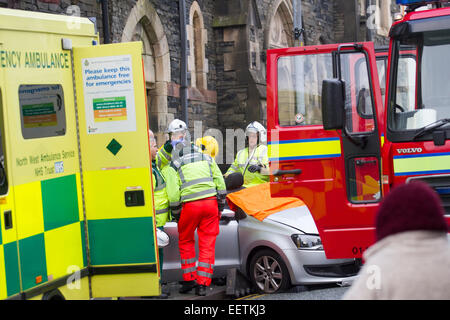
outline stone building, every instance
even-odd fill
[[[187,98],[188,124],[191,129],[197,128],[197,135],[203,134],[206,130],[214,128],[225,137],[226,131],[245,127],[251,121],[256,120],[266,123],[265,50],[272,48],[278,48],[298,45],[293,35],[295,9],[292,0],[184,0],[186,10],[185,21],[187,41]],[[171,119],[183,117],[181,93],[183,89],[181,78],[182,61],[179,0],[0,0],[0,7],[5,7],[95,18],[102,42],[117,42],[141,40],[144,45],[145,76],[148,100],[149,121],[151,129],[159,134],[159,144],[164,142],[163,133]],[[393,13],[400,11],[393,0],[301,0],[305,45],[371,40],[378,45],[387,45],[386,37],[392,22]],[[227,159],[232,159],[236,150],[234,140],[226,148],[227,157],[217,160],[221,164]],[[104,29],[110,31],[105,34]]]

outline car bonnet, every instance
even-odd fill
[[[309,234],[318,234],[318,231],[312,216],[309,210],[306,206],[301,206],[292,208],[280,211],[271,215],[262,221],[267,221],[267,220],[280,223],[286,225],[290,226],[303,232]]]

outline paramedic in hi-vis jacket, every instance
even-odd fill
[[[178,220],[179,246],[183,276],[183,283],[179,293],[186,293],[195,288],[197,295],[206,296],[206,289],[211,283],[215,258],[215,244],[219,229],[220,212],[225,207],[226,187],[222,174],[215,161],[212,157],[190,142],[186,137],[187,131],[185,125],[175,127],[174,131],[168,133],[172,136],[173,147],[171,154],[171,161],[166,179],[167,189],[172,217]],[[197,262],[196,260],[194,230],[197,230],[199,253]]]
[[[248,187],[262,183],[269,182],[269,168],[268,151],[267,146],[263,144],[267,139],[266,130],[263,125],[256,121],[253,121],[247,126],[245,131],[246,137],[246,147],[237,153],[235,160],[226,172],[225,177],[232,173],[239,172],[244,176],[244,187]]]
[[[162,276],[163,264],[163,247],[168,246],[168,236],[163,232],[164,226],[171,218],[170,214],[169,203],[164,176],[164,172],[167,172],[167,167],[162,169],[158,168],[156,162],[158,151],[157,143],[153,132],[149,129],[149,141],[152,160],[152,177],[155,211],[155,216],[157,231],[157,240],[159,249],[160,271]],[[162,291],[166,291],[159,297],[163,298],[167,298],[170,293],[165,286]]]

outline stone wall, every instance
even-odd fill
[[[382,35],[374,31],[374,35],[372,39],[368,39],[374,42],[376,48],[377,47],[388,46],[389,44],[389,39],[386,37],[388,34],[385,30],[384,35]],[[402,12],[400,6],[396,4],[394,0],[391,0],[390,10],[392,18],[392,23],[393,21],[393,15],[396,13]]]
[[[201,15],[202,27],[200,43],[204,61],[202,65],[194,67],[193,39],[188,39],[189,69],[195,74],[188,73],[188,113],[189,125],[192,130],[195,121],[201,121],[203,131],[212,128],[218,128],[225,134],[227,129],[244,129],[247,124],[254,120],[266,123],[266,50],[275,46],[283,47],[297,45],[293,40],[293,5],[291,0],[195,0],[185,0],[187,29],[192,38],[192,7],[198,8]],[[150,126],[156,132],[161,132],[173,118],[180,118],[182,114],[180,103],[180,66],[181,60],[179,2],[174,0],[108,0],[109,8],[108,16],[111,42],[121,42],[124,38],[134,40],[133,27],[128,25],[138,5],[151,7],[151,15],[140,28],[139,37],[148,36],[149,52],[145,61],[146,67],[153,74],[146,76],[149,101]],[[362,13],[360,5],[366,5],[368,0],[331,1],[327,0],[302,0],[305,45],[367,40],[366,17]],[[20,9],[63,14],[77,14],[68,9],[78,6],[80,16],[96,18],[101,39],[103,40],[101,0],[0,0],[0,6]],[[376,45],[386,45],[387,39],[376,33],[373,37]],[[207,84],[198,86],[195,78],[204,76]],[[272,31],[280,27],[280,38],[273,40],[273,36],[279,36]],[[392,13],[400,10],[391,0]],[[236,153],[235,146],[229,146],[227,152]]]
[[[274,17],[279,9],[283,7],[281,16],[290,21],[282,29],[285,33],[286,40],[292,42],[286,45],[293,45],[292,39],[292,4],[281,0],[249,0],[245,1],[229,0],[225,3],[216,3],[215,17],[213,26],[216,40],[216,51],[217,93],[219,125],[222,131],[244,129],[249,122],[256,120],[266,125],[266,50],[271,47],[269,34],[274,24]],[[322,0],[302,1],[303,19],[305,31],[305,44],[309,45],[331,43],[335,42],[333,30],[334,18],[334,7],[333,2]],[[236,153],[236,143],[225,146],[225,154]]]
[[[393,15],[398,12],[401,12],[400,6],[396,5],[395,1],[391,0],[389,8],[384,8],[389,3],[385,0],[350,0],[346,1],[338,1],[335,3],[334,20],[334,32],[335,42],[373,41],[376,47],[381,47],[388,46],[389,42],[387,35],[393,20]],[[378,14],[382,16],[384,26],[379,28],[367,27],[378,23],[381,24],[379,15],[376,19],[374,7],[378,5]],[[390,11],[391,19],[387,18],[387,9]]]
[[[216,10],[216,16],[222,17],[222,25],[218,22],[214,25],[216,38],[217,67],[217,88],[220,122],[225,128],[233,124],[240,127],[253,120],[263,120],[263,115],[258,111],[252,112],[247,109],[259,106],[248,105],[250,86],[254,84],[254,93],[260,95],[260,98],[265,99],[265,73],[266,51],[268,47],[267,33],[270,28],[271,19],[281,0],[260,0],[255,2],[255,14],[259,17],[260,25],[251,24],[250,17],[244,17],[245,21],[226,19],[234,16],[236,13],[232,11],[228,13],[224,8]],[[316,0],[314,1],[303,2],[303,10],[305,33],[305,44],[309,45],[335,42],[333,33],[334,9],[332,2],[324,0]],[[249,39],[254,32],[259,45],[259,52],[257,52],[260,61],[259,68],[251,68],[251,49],[249,45]],[[239,7],[239,3],[245,2],[248,6],[240,8],[249,10],[252,1],[228,1],[230,6]]]
[[[181,59],[181,45],[179,11],[178,1],[167,1],[149,0],[161,21],[168,44],[170,56],[170,81],[167,85],[167,112],[173,116],[167,119],[181,118],[182,112],[180,105]],[[188,116],[190,128],[193,129],[193,121],[200,119],[204,121],[204,127],[217,127],[217,103],[215,89],[216,89],[215,58],[214,40],[212,32],[208,32],[205,47],[205,57],[208,61],[207,84],[205,90],[199,90],[191,86],[191,77],[188,72]],[[132,0],[110,0],[111,34],[112,42],[120,42],[122,37],[122,33],[130,11],[136,5],[136,1]],[[213,13],[213,0],[199,0],[198,3],[202,11],[205,30],[206,29],[210,31]],[[187,15],[194,0],[186,0],[186,10]],[[189,25],[189,17],[187,16],[186,21]],[[159,128],[151,128],[157,132]],[[188,45],[188,54],[190,49]]]

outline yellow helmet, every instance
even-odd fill
[[[216,139],[211,136],[204,136],[206,137],[199,138],[197,139],[195,144],[201,149],[203,153],[210,155],[213,158],[215,158],[219,151],[219,145]]]

